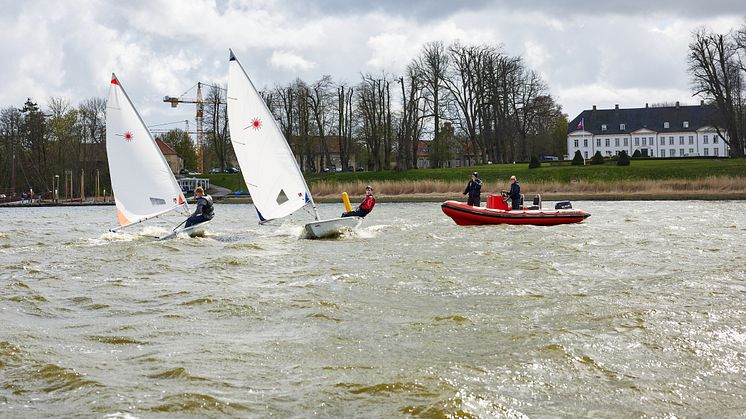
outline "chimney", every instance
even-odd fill
[[[701,100],[700,102],[700,106],[704,106],[705,104],[704,100]]]
[[[615,110],[618,110],[619,108],[619,104],[615,104]]]
[[[592,108],[593,111],[596,111],[597,108],[596,105],[593,105]]]
[[[676,105],[675,105],[677,109],[680,107],[680,102],[678,101],[676,101]]]
[[[649,105],[647,102],[645,105],[646,110],[648,107],[649,109]]]

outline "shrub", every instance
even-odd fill
[[[534,156],[532,156],[531,160],[528,166],[529,169],[538,168],[541,166],[541,162],[539,161],[538,157]]]
[[[597,151],[593,156],[590,163],[593,165],[605,164],[604,163],[604,159],[600,151]]]
[[[575,166],[579,166],[584,165],[584,159],[580,151],[581,150],[576,150],[575,154],[572,160],[572,165]]]
[[[639,158],[641,157],[641,153],[639,149],[635,150],[632,156],[632,158]]]
[[[630,160],[629,156],[625,150],[622,150],[619,154],[618,156],[617,165],[622,166],[626,166],[630,165]]]

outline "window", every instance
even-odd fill
[[[703,135],[703,142],[704,144],[708,144],[709,138],[708,140],[708,135],[704,134],[706,135]]]
[[[670,157],[674,157],[676,156],[675,149],[670,149]]]
[[[615,147],[619,147],[620,145],[620,143],[619,138],[615,138]]]
[[[628,143],[628,138],[624,138],[624,145],[626,148],[629,144]]]
[[[584,154],[585,159],[588,159],[588,151],[585,151]]]
[[[646,146],[647,144],[647,137],[642,137],[642,146]]]
[[[606,139],[605,140],[605,145],[606,147],[610,147],[610,139],[608,138]]]
[[[683,128],[689,128],[689,122],[687,121],[683,121]]]
[[[607,156],[611,156],[612,154],[613,153],[609,150],[606,151]]]
[[[679,136],[679,144],[682,145],[684,144],[684,136]]]
[[[714,148],[713,150],[714,156],[719,156],[719,150],[718,148]]]
[[[709,156],[709,148],[705,148],[703,149],[704,155],[705,156]]]
[[[660,152],[660,157],[666,157],[665,149],[661,149]]]
[[[718,142],[719,137],[716,135],[714,135],[713,138],[713,144],[717,144]]]
[[[663,128],[666,129],[668,129],[670,126],[669,122],[664,122]]]
[[[579,141],[580,140],[576,139],[574,141],[574,147],[577,148],[579,147]]]
[[[679,155],[681,156],[685,156],[685,150],[684,148],[680,148],[679,151]]]
[[[690,148],[689,150],[689,154],[691,155],[694,154],[694,148]]]
[[[673,145],[674,143],[674,138],[675,137],[671,136],[669,138],[669,145]]]
[[[586,147],[587,149],[588,145],[588,139],[584,139],[584,147]]]
[[[634,145],[637,146],[639,146],[639,139],[640,141],[639,137],[635,137],[634,141]]]
[[[596,140],[596,146],[599,147],[601,146],[601,139],[599,138],[597,139]]]
[[[619,127],[620,131],[624,131],[626,129],[626,125],[623,123],[619,125],[621,126]]]
[[[690,145],[694,144],[694,136],[689,136],[689,143]]]
[[[602,124],[601,127],[601,131],[605,131],[607,130],[607,126],[606,124]]]

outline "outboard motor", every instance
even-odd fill
[[[531,210],[540,210],[541,208],[541,196],[538,194],[534,196],[532,204],[528,209]]]
[[[561,202],[557,202],[555,205],[555,209],[559,210],[560,209],[572,209],[572,206],[570,201],[563,201]]]

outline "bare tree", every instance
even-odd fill
[[[723,117],[722,126],[716,121],[712,121],[720,136],[726,138],[721,129],[728,133],[725,142],[729,145],[731,157],[744,157],[744,133],[742,96],[743,86],[737,43],[722,35],[714,33],[704,28],[694,33],[694,40],[689,46],[689,69],[695,94],[713,101]]]

